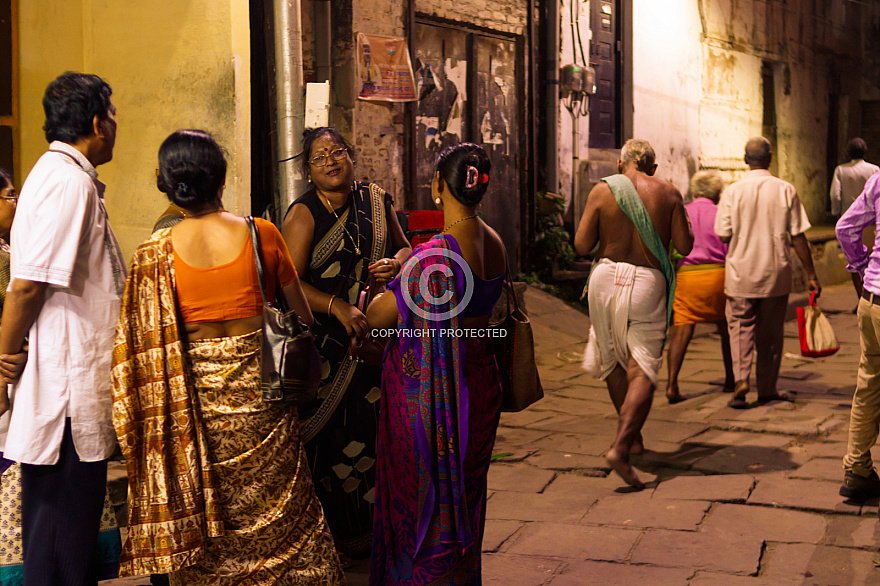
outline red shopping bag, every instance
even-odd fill
[[[813,357],[822,357],[832,355],[838,351],[840,347],[839,343],[828,320],[815,303],[816,293],[812,291],[808,306],[796,308],[798,325],[798,330],[802,356]]]

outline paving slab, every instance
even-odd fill
[[[824,537],[828,522],[822,515],[792,510],[733,504],[717,504],[712,507],[700,531],[710,534],[738,535],[768,541],[799,543],[819,543]]]
[[[702,521],[711,504],[706,501],[659,499],[646,498],[639,494],[639,498],[622,499],[614,497],[600,499],[590,510],[583,519],[583,523],[607,526],[612,525],[628,527],[653,528],[694,531]]]
[[[555,433],[546,435],[540,439],[530,444],[539,449],[547,449],[555,451],[594,456],[603,456],[609,450],[614,439],[613,432],[606,435],[595,435],[583,433]]]
[[[537,411],[553,411],[565,415],[573,416],[582,415],[589,415],[601,413],[602,409],[600,404],[596,401],[558,396],[545,396],[543,399],[537,402],[530,408]],[[614,409],[609,399],[607,405],[604,409],[605,414],[614,416]]]
[[[875,551],[836,547],[823,545],[807,547],[798,547],[787,544],[780,544],[773,550],[773,555],[768,564],[768,570],[772,571],[774,563],[781,563],[780,575],[802,575],[805,579],[798,583],[819,586],[836,585],[834,586],[880,584],[880,569],[877,565],[879,554]]]
[[[876,516],[860,517],[838,515],[831,518],[824,542],[833,546],[863,548],[876,548],[880,541],[880,525]]]
[[[836,483],[818,480],[802,480],[785,478],[779,475],[769,475],[759,479],[757,484],[748,500],[748,504],[766,505],[824,512],[836,512],[840,513],[858,515],[861,507],[845,502],[838,494],[840,483]]]
[[[704,569],[724,572],[750,574],[757,572],[763,543],[759,538],[749,538],[736,534],[720,534],[700,532],[659,530],[646,532],[635,548],[630,561],[634,564],[645,564],[680,567],[695,570]]]
[[[503,547],[505,553],[583,560],[624,561],[641,533],[637,530],[556,523],[532,523],[520,531],[510,544]]]
[[[593,413],[591,417],[584,414],[575,415],[567,414],[554,414],[546,419],[534,423],[528,426],[531,429],[564,433],[572,433],[606,437],[610,444],[614,437],[617,427],[617,416],[606,416],[608,410],[602,410],[606,412]]]
[[[517,446],[523,446],[532,444],[538,440],[549,436],[550,432],[533,430],[522,428],[499,426],[496,433],[496,448],[498,444],[505,444]]]
[[[486,514],[488,519],[501,519],[538,522],[550,522],[576,524],[586,515],[588,510],[598,501],[598,491],[592,494],[588,493],[565,493],[557,492],[541,494],[533,494],[518,492],[510,492],[496,491],[488,502]]]
[[[755,577],[716,572],[706,572],[700,571],[688,582],[689,586],[791,586],[803,584],[801,581],[783,579]]]
[[[547,583],[560,566],[561,561],[531,556],[510,555],[499,553],[491,553],[482,555],[482,580],[484,584],[496,584],[506,586],[540,586]]]
[[[833,482],[842,482],[844,473],[841,458],[813,458],[788,474],[789,478],[812,479],[825,480]]]
[[[493,552],[498,551],[499,547],[524,526],[524,523],[518,521],[497,519],[489,517],[489,513],[492,511],[491,500],[487,510],[487,518],[484,531],[482,547],[482,552]]]
[[[534,409],[534,405],[522,411],[515,413],[511,413],[505,412],[501,414],[500,421],[500,425],[508,427],[525,427],[525,426],[547,418],[552,415],[544,411],[539,411]]]
[[[708,430],[709,426],[705,424],[701,424],[678,422],[672,422],[653,419],[649,417],[643,428],[643,436],[647,444],[656,439],[676,443],[681,443]]]
[[[758,446],[768,448],[781,448],[791,445],[795,440],[789,436],[774,434],[760,433],[756,433],[745,431],[730,431],[711,429],[690,439],[690,441],[713,445],[730,446]]]
[[[661,499],[686,499],[702,501],[740,501],[745,502],[755,484],[755,477],[750,475],[701,475],[697,476],[681,476],[661,481],[658,487],[654,492],[654,498]]]
[[[653,566],[643,566],[602,562],[577,562],[569,564],[548,583],[554,586],[628,586],[642,584],[649,584],[653,586],[686,586],[689,578],[693,572],[689,569],[677,568],[668,568]]]
[[[780,448],[755,445],[744,445],[742,446],[728,446],[714,452],[704,458],[698,459],[693,464],[691,468],[711,473],[730,474],[739,474],[746,473],[753,474],[784,470],[793,470],[797,465],[792,461],[788,452]]]
[[[545,494],[562,493],[579,494],[583,493],[592,495],[598,492],[600,496],[615,496],[632,498],[649,496],[653,491],[652,484],[656,483],[656,477],[645,473],[639,474],[643,482],[647,483],[649,488],[641,491],[626,485],[615,473],[604,477],[587,476],[571,473],[564,473],[560,472],[544,491]]]
[[[644,454],[631,456],[637,468],[643,465],[649,466],[654,465],[685,470],[691,468],[694,463],[718,451],[722,447],[689,442],[681,443],[666,442],[647,438]]]
[[[514,464],[494,463],[490,468],[488,474],[488,489],[495,491],[510,491],[532,493],[540,492],[555,478],[555,472],[543,470],[523,464]]]
[[[577,470],[600,471],[605,471],[600,475],[604,476],[610,468],[603,456],[595,456],[542,449],[537,451],[528,457],[527,461],[530,465],[548,470],[567,471]]]

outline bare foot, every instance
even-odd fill
[[[640,432],[634,441],[632,446],[630,450],[630,455],[639,455],[643,454],[645,450],[644,445],[643,438]]]
[[[628,484],[639,489],[645,489],[645,484],[641,482],[629,462],[618,453],[614,447],[605,456],[608,463],[621,478]]]
[[[685,397],[680,394],[678,388],[668,388],[666,391],[666,397],[669,404],[674,404],[679,403],[685,400]]]

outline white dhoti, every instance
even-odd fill
[[[588,290],[591,326],[582,366],[591,375],[602,380],[606,379],[618,363],[626,370],[631,356],[653,384],[657,385],[667,325],[666,282],[662,272],[654,269],[601,258],[591,273]]]

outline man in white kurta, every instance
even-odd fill
[[[768,171],[772,156],[770,142],[761,136],[747,141],[745,159],[750,168],[744,178],[730,185],[722,194],[714,224],[715,233],[729,245],[726,261],[725,292],[728,297],[726,311],[735,379],[734,395],[728,404],[734,408],[746,408],[753,353],[757,350],[756,370],[758,402],[762,404],[774,400],[792,400],[789,395],[777,391],[776,386],[782,353],[784,323],[789,293],[792,288],[791,248],[793,247],[807,272],[810,290],[821,291],[814,269],[808,243],[804,233],[811,225],[793,185],[775,177]]]
[[[68,73],[51,82],[42,101],[46,112],[45,132],[50,148],[37,162],[23,185],[11,238],[11,280],[0,331],[0,355],[8,356],[19,352],[27,334],[29,347],[28,358],[19,380],[8,388],[0,382],[0,414],[8,408],[7,389],[11,398],[9,429],[3,449],[5,457],[21,463],[22,501],[22,532],[25,586],[95,584],[95,553],[106,483],[107,460],[116,448],[111,415],[110,365],[113,339],[124,279],[124,267],[118,244],[108,222],[103,200],[104,185],[98,181],[95,167],[112,159],[116,125],[110,87],[99,76]]]

